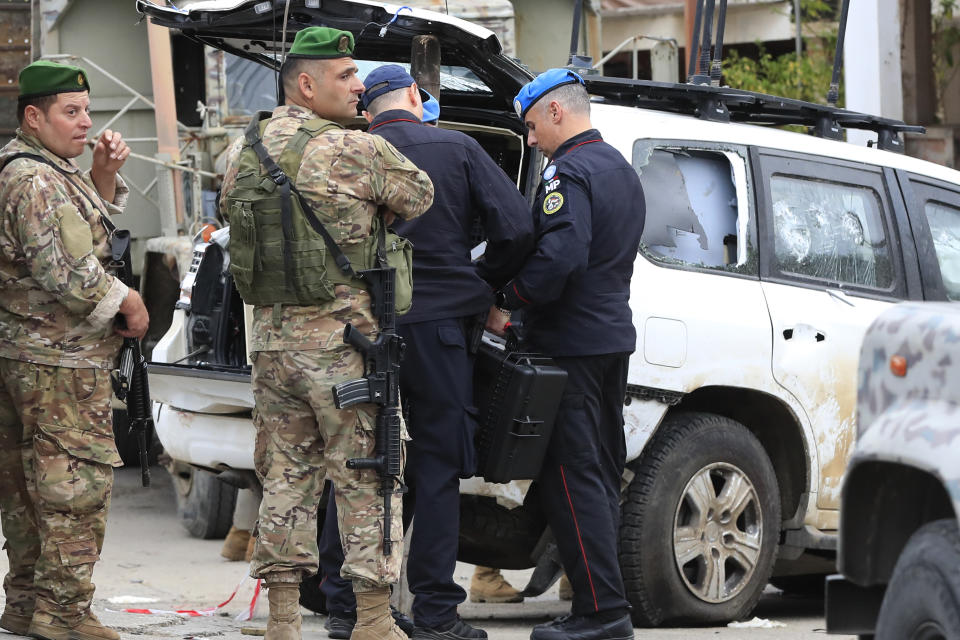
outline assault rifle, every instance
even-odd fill
[[[112,380],[115,394],[126,404],[129,421],[129,432],[136,435],[138,443],[142,485],[146,487],[150,486],[150,475],[148,461],[146,435],[153,432],[152,405],[149,392],[146,362],[142,354],[139,340],[135,338],[125,338],[120,354],[118,368]],[[127,286],[133,288],[134,280],[130,257],[130,232],[126,230],[113,229],[111,235],[112,260],[109,266],[117,277]],[[118,324],[124,324],[123,315],[118,315],[117,320]]]
[[[333,388],[335,407],[342,409],[361,403],[373,403],[379,406],[375,425],[376,443],[374,457],[349,459],[346,464],[349,469],[375,469],[381,480],[379,493],[384,499],[384,554],[390,556],[393,542],[391,538],[391,496],[407,492],[400,477],[403,471],[401,456],[402,445],[399,397],[399,366],[404,350],[403,339],[396,333],[395,316],[395,289],[396,269],[387,265],[385,254],[385,223],[381,220],[377,255],[379,267],[357,272],[359,276],[367,282],[373,303],[373,312],[379,323],[380,333],[372,342],[348,323],[344,332],[344,342],[359,350],[365,360],[365,377],[343,382]]]

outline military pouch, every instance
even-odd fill
[[[398,235],[393,231],[388,229],[386,233],[385,250],[386,261],[389,267],[395,268],[395,312],[398,316],[408,312],[412,306],[413,284],[413,246],[410,241]]]
[[[253,285],[256,265],[257,241],[256,219],[249,201],[233,201],[228,212],[231,238],[230,243],[230,270],[241,293]]]
[[[331,273],[328,266],[330,256],[324,241],[312,238],[290,242],[288,248],[291,253],[291,263],[294,275],[293,283],[299,297],[304,300],[311,300],[320,303],[334,299],[335,295],[335,284],[343,280],[339,273]]]

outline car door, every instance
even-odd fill
[[[815,157],[761,150],[754,153],[759,174],[757,193],[761,242],[760,260],[761,282],[773,326],[772,375],[804,408],[816,445],[816,466],[811,490],[817,492],[816,505],[821,510],[810,523],[821,529],[836,529],[842,477],[855,439],[855,406],[859,350],[866,328],[881,311],[907,294],[899,240],[892,214],[895,195],[890,194],[881,168],[823,157]]]
[[[686,140],[638,139],[632,146],[632,162],[640,177],[646,201],[646,221],[631,284],[631,305],[638,334],[637,350],[630,358],[626,418],[628,461],[638,455],[666,411],[667,404],[656,399],[661,392],[691,393],[703,387],[735,387],[770,391],[769,357],[770,325],[757,274],[757,241],[746,146]],[[605,138],[621,145],[627,136],[606,127],[602,116],[598,119]]]
[[[918,174],[901,172],[898,176],[906,201],[910,203],[910,224],[917,241],[918,255],[924,300],[941,300],[960,301],[960,186]]]

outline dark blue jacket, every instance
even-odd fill
[[[389,110],[380,114],[372,121],[368,131],[383,137],[430,177],[434,185],[434,204],[422,215],[410,221],[396,221],[393,226],[398,234],[411,240],[414,246],[413,276],[414,284],[413,303],[410,311],[399,319],[401,324],[472,315],[488,309],[493,302],[493,290],[504,283],[519,267],[532,248],[534,230],[527,203],[514,184],[474,139],[464,133],[423,125],[413,114],[403,110]],[[471,262],[473,220],[477,217],[481,220],[487,241],[485,257],[478,265]]]
[[[636,343],[636,334],[629,305],[630,284],[645,219],[645,201],[638,174],[616,149],[604,142],[599,132],[593,128],[569,139],[559,147],[543,173],[533,210],[537,231],[536,248],[514,279],[503,288],[506,308],[526,310],[526,334],[536,350],[552,356],[579,356],[634,352]]]

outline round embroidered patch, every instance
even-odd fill
[[[564,200],[562,194],[555,192],[547,195],[543,202],[543,211],[547,216],[555,213],[562,207]]]
[[[544,180],[551,180],[556,174],[557,169],[555,164],[550,164],[544,169],[542,176]]]

